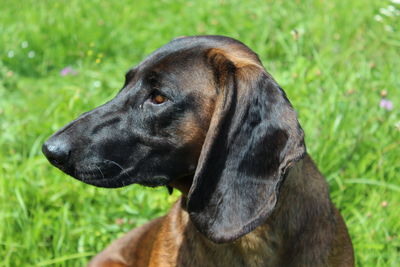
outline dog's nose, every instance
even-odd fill
[[[50,162],[54,165],[58,167],[62,167],[66,165],[68,162],[71,152],[71,147],[68,141],[58,138],[54,137],[56,138],[51,138],[44,143],[42,147],[42,150],[45,155]]]

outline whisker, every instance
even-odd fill
[[[109,162],[115,165],[120,168],[127,178],[130,178],[128,174],[122,166],[116,162],[112,160],[106,160],[106,162]]]
[[[92,176],[93,176],[91,179],[97,178],[96,177],[95,173],[93,169],[90,170]]]
[[[94,166],[99,170],[103,178],[104,180],[105,178],[105,177],[103,173],[99,167],[95,164]]]

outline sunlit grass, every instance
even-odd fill
[[[110,190],[95,188],[72,179],[49,165],[40,152],[41,144],[51,133],[80,114],[112,98],[122,85],[125,71],[155,49],[177,36],[203,34],[224,34],[243,41],[259,54],[266,67],[283,87],[299,114],[301,124],[305,130],[308,150],[330,183],[332,199],[341,211],[347,223],[355,246],[357,266],[399,266],[400,222],[398,217],[400,200],[399,165],[400,145],[400,82],[399,75],[400,63],[399,4],[394,1],[319,1],[315,0],[297,1],[96,1],[20,1],[0,0],[0,175],[0,266],[82,266],[90,256],[104,248],[109,242],[130,229],[166,212],[178,194],[169,196],[165,188],[149,189],[135,185],[126,188]],[[393,106],[382,105],[382,100],[389,101]],[[64,75],[65,68],[73,70]]]

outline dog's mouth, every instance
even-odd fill
[[[170,178],[164,175],[157,175],[150,178],[136,173],[130,168],[125,168],[114,161],[108,160],[104,160],[103,162],[97,163],[87,164],[78,168],[61,169],[61,170],[74,178],[87,184],[93,185],[97,187],[110,188],[117,188],[127,186],[131,184],[140,184],[144,186],[152,187],[163,186],[167,185],[171,182]]]

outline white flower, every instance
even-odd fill
[[[383,18],[381,18],[383,17],[379,15],[375,15],[374,18],[376,21],[381,22]]]
[[[386,31],[390,32],[394,32],[393,28],[389,25],[385,25],[384,28]]]
[[[101,81],[95,81],[94,83],[93,81],[93,86],[97,88],[101,86]]]
[[[35,52],[33,51],[29,51],[28,53],[28,57],[31,58],[35,57]]]
[[[13,50],[9,50],[11,51],[8,51],[7,55],[9,58],[13,58],[15,54]]]
[[[380,10],[379,10],[381,14],[385,15],[386,16],[393,16],[393,13],[388,9],[384,8],[380,8]]]
[[[29,45],[30,44],[26,41],[24,41],[21,43],[21,47],[23,48],[27,48]]]

